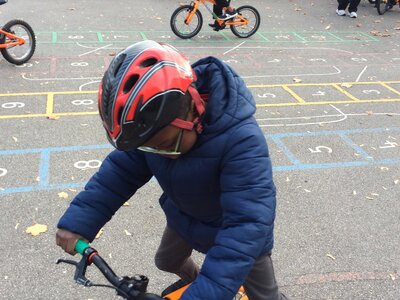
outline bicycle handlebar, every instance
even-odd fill
[[[114,288],[117,292],[118,295],[128,300],[163,300],[160,296],[146,292],[149,279],[143,275],[136,275],[132,277],[126,277],[128,276],[121,277],[117,276],[104,259],[99,255],[97,251],[86,242],[82,240],[78,240],[75,246],[75,251],[83,256],[79,263],[73,260],[59,259],[57,260],[57,264],[62,262],[74,265],[76,268],[74,278],[77,283],[86,286],[105,286],[107,285],[100,285],[92,284],[85,276],[87,266],[91,265],[92,263],[97,267],[112,286],[106,286]]]

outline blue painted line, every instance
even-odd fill
[[[367,153],[363,148],[358,145],[346,135],[342,134],[339,134],[343,141],[352,148],[365,159],[373,159],[372,156]]]
[[[373,161],[358,161],[346,162],[334,163],[312,164],[289,165],[287,166],[279,166],[273,167],[273,170],[277,172],[286,171],[304,170],[317,169],[332,169],[336,168],[355,167],[366,166],[379,165],[396,164],[400,164],[400,159],[383,159],[385,160]]]
[[[375,128],[363,129],[343,130],[329,131],[307,132],[295,132],[285,133],[271,134],[267,134],[266,137],[270,137],[270,138],[274,137],[278,138],[295,137],[316,136],[331,135],[348,135],[360,133],[361,134],[370,133],[391,132],[400,132],[400,127],[392,127],[390,128]]]
[[[42,186],[47,186],[49,183],[49,178],[50,158],[50,153],[48,150],[44,150],[41,155],[40,165],[39,176],[39,185]]]
[[[277,146],[281,149],[291,162],[295,165],[301,164],[301,163],[296,157],[287,147],[280,138],[274,137],[276,136],[272,136],[270,137]]]
[[[0,151],[0,155],[21,155],[28,154],[41,153],[45,151],[50,152],[59,152],[76,151],[89,150],[104,149],[108,149],[106,148],[112,149],[112,146],[109,144],[102,144],[100,145],[94,145],[80,146],[62,147],[42,148],[28,149],[6,150]]]
[[[299,170],[322,169],[327,169],[351,167],[394,164],[400,164],[400,158],[383,159],[379,160],[373,160],[371,156],[363,149],[354,143],[348,135],[355,134],[400,132],[400,127],[392,128],[381,128],[359,129],[331,131],[307,132],[298,132],[271,134],[266,135],[267,140],[272,140],[284,153],[293,165],[275,166],[272,169],[277,172]],[[329,135],[337,135],[341,137],[343,141],[363,157],[364,161],[354,161],[316,164],[305,164],[300,162],[284,143],[282,139],[290,137],[321,136]],[[37,185],[0,189],[0,195],[28,192],[51,190],[61,190],[71,188],[82,188],[86,183],[77,183],[49,184],[50,180],[49,176],[50,164],[50,158],[51,152],[59,152],[78,151],[102,149],[112,149],[112,146],[108,144],[100,145],[75,146],[67,147],[60,147],[28,149],[8,150],[0,151],[0,156],[32,154],[39,153],[41,154],[39,174],[40,180]]]

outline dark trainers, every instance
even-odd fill
[[[211,28],[215,29],[217,27],[216,24],[217,23],[210,23],[208,24]]]
[[[183,287],[188,284],[188,283],[181,279],[177,281],[169,286],[165,289],[164,290],[161,294],[162,298],[163,297]]]
[[[224,11],[226,12],[222,15],[218,17],[219,19],[223,20],[227,20],[233,18],[239,14],[237,13],[236,9],[232,9],[231,11]]]

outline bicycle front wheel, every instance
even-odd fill
[[[242,38],[247,38],[253,35],[258,29],[260,25],[260,15],[259,13],[254,7],[246,5],[247,6],[242,6],[236,9],[238,14],[240,15],[248,21],[248,25],[232,25],[230,26],[231,30],[237,37]]]
[[[390,10],[393,6],[390,0],[376,0],[376,2],[375,6],[377,9],[379,15],[383,15],[386,11]]]
[[[16,65],[20,65],[26,62],[31,58],[34,53],[36,46],[36,38],[33,30],[29,24],[24,21],[20,20],[12,20],[5,24],[2,29],[7,32],[22,38],[25,40],[25,43],[20,45],[16,45],[0,49],[3,56],[7,61],[11,63]],[[3,35],[0,41],[1,45],[2,44],[15,41],[15,39]]]
[[[175,35],[183,39],[188,39],[193,37],[198,34],[201,29],[203,23],[203,19],[201,14],[199,10],[197,10],[190,21],[191,22],[187,22],[187,17],[194,8],[190,5],[183,5],[175,10],[172,15],[170,20],[170,24],[171,28]]]

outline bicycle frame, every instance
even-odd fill
[[[9,38],[11,41],[3,43],[0,43],[0,49],[12,47],[25,44],[26,41],[23,38],[0,29],[0,35],[3,35]]]
[[[185,19],[185,24],[190,24],[192,20],[192,19],[199,7],[200,3],[202,3],[205,7],[212,15],[213,17],[219,25],[223,25],[222,24],[230,26],[231,25],[246,25],[250,22],[247,19],[243,18],[240,14],[234,19],[227,20],[227,21],[219,19],[217,15],[206,5],[206,2],[208,2],[214,5],[215,5],[215,1],[213,0],[195,0],[193,4],[193,8],[189,13]]]
[[[179,300],[183,293],[190,285],[189,284],[167,295],[162,298],[156,294],[147,293],[147,287],[149,280],[145,275],[136,275],[132,277],[125,276],[123,277],[118,277],[107,263],[98,253],[95,249],[90,247],[89,244],[82,240],[78,240],[75,246],[75,251],[83,256],[79,262],[73,260],[63,259],[58,259],[56,263],[65,263],[74,265],[76,269],[75,271],[74,280],[79,284],[86,286],[101,286],[105,287],[105,285],[94,284],[85,276],[87,267],[93,263],[97,267],[112,286],[107,286],[114,288],[117,292],[117,294],[125,299],[157,300]],[[245,294],[243,286],[241,287],[238,293],[241,300],[248,300],[248,298]]]

